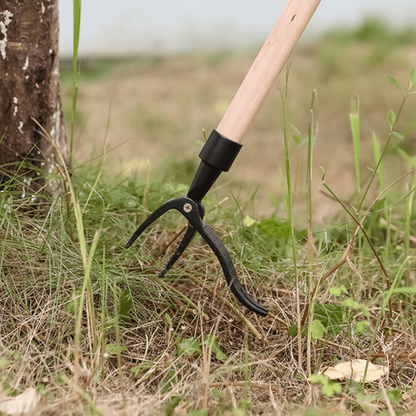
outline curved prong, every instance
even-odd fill
[[[246,291],[241,284],[239,280],[231,259],[229,254],[223,243],[210,227],[206,223],[202,222],[202,227],[197,229],[197,230],[215,253],[221,265],[227,282],[230,289],[239,302],[252,311],[262,316],[267,316],[268,310],[252,298]]]
[[[165,268],[166,269],[161,270],[158,275],[162,279],[166,273],[176,262],[187,247],[195,235],[196,233],[195,227],[191,224],[190,223],[185,233],[183,238],[175,252],[167,264]]]
[[[158,208],[151,214],[145,220],[138,228],[134,233],[127,243],[125,247],[126,249],[130,247],[134,242],[144,231],[147,228],[156,220],[162,215],[166,212],[172,209],[179,209],[178,207],[184,204],[180,204],[183,198],[175,198],[168,201]]]

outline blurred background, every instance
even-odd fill
[[[82,7],[80,52],[81,68],[75,135],[75,159],[80,163],[107,152],[107,168],[126,177],[135,177],[138,182],[168,181],[189,184],[199,161],[198,156],[204,136],[217,126],[260,48],[287,2],[279,0],[244,1],[228,0],[205,2],[186,0],[155,0],[151,2],[132,0],[83,0]],[[318,98],[314,111],[315,129],[313,191],[315,219],[321,222],[333,217],[340,209],[322,189],[322,168],[328,172],[326,181],[342,199],[350,200],[356,188],[354,156],[349,117],[352,99],[360,102],[361,146],[361,182],[366,183],[375,165],[374,136],[382,147],[388,139],[387,113],[392,109],[397,113],[404,94],[389,82],[388,76],[395,78],[404,88],[408,87],[410,69],[416,66],[416,3],[412,0],[372,0],[332,1],[323,0],[296,50],[291,63],[289,82],[291,119],[294,137],[291,144],[291,155],[296,209],[300,219],[305,217],[307,134],[312,93],[316,89]],[[283,213],[285,192],[281,91],[286,85],[282,76],[246,136],[243,149],[230,172],[222,177],[215,191],[219,198],[228,197],[228,204],[246,206],[254,216],[269,216],[274,212]],[[403,155],[413,156],[416,136],[416,94],[409,97],[398,124],[398,131],[405,137],[395,138],[388,152],[387,177],[391,182],[411,167]],[[62,100],[67,126],[70,120],[72,89],[72,0],[60,0]],[[375,185],[371,198],[379,193]]]
[[[208,2],[191,0],[119,0],[115,3],[111,0],[83,0],[82,5],[82,23],[80,53],[85,56],[115,56],[148,53],[164,55],[205,50],[236,49],[256,47],[264,41],[286,4],[286,0],[212,0]],[[329,29],[353,27],[369,18],[379,18],[397,27],[416,24],[416,4],[414,0],[372,0],[327,1],[323,0],[304,35],[308,37],[322,33]],[[61,55],[67,57],[72,55],[72,0],[60,0],[61,26]]]

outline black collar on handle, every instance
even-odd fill
[[[140,235],[158,218],[170,210],[177,210],[189,221],[189,225],[182,240],[177,249],[163,271],[159,271],[159,277],[164,277],[167,272],[175,263],[187,247],[197,232],[201,235],[217,257],[220,263],[229,288],[240,303],[250,310],[262,316],[266,316],[268,312],[266,308],[255,301],[246,291],[241,284],[229,254],[226,248],[220,239],[208,225],[203,221],[205,209],[201,201],[223,171],[228,171],[240,150],[242,145],[227,139],[214,129],[200,153],[201,162],[189,191],[186,197],[175,198],[168,201],[157,209],[139,226],[126,245],[128,249]]]

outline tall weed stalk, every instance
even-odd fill
[[[314,133],[314,111],[315,101],[317,101],[317,91],[313,90],[310,108],[310,117],[308,129],[308,145],[307,168],[307,176],[306,180],[307,184],[307,230],[308,252],[309,256],[313,255],[312,254],[314,241],[313,240],[313,220],[312,197],[312,188],[313,154],[313,148],[316,136],[316,133],[318,129],[318,125],[316,126],[316,130]]]
[[[389,126],[389,132],[387,140],[380,157],[362,196],[358,207],[358,211],[360,211],[363,205],[367,195],[372,185],[374,180],[380,169],[383,161],[392,139],[394,137],[401,136],[396,131],[396,126],[404,107],[406,102],[410,95],[416,92],[412,89],[416,83],[416,70],[414,67],[410,73],[410,81],[409,86],[407,90],[403,89],[397,81],[390,77],[389,78],[390,82],[403,93],[403,97],[396,115],[391,109],[387,115],[387,119]]]
[[[81,334],[82,320],[84,313],[84,303],[86,308],[88,335],[88,341],[91,355],[98,346],[98,328],[96,320],[92,286],[91,279],[91,269],[102,226],[95,233],[90,248],[88,248],[87,242],[84,230],[83,212],[72,183],[71,176],[65,162],[65,160],[60,150],[55,144],[53,140],[43,127],[35,121],[43,132],[44,135],[54,147],[59,159],[57,166],[61,176],[67,185],[75,219],[79,247],[81,256],[84,275],[82,288],[79,296],[74,291],[73,295],[75,307],[75,326],[74,330],[75,336],[74,344],[75,380],[77,380],[80,374],[81,350]]]
[[[308,254],[309,258],[312,258],[312,254],[314,249],[313,228],[312,192],[312,179],[313,157],[313,148],[318,128],[314,131],[314,113],[315,101],[317,101],[317,91],[313,89],[310,110],[310,116],[308,130],[308,141],[307,164],[307,175],[306,179],[307,187],[307,232]],[[307,341],[307,372],[309,378],[311,375],[311,331],[309,326]],[[311,291],[314,284],[312,274],[310,274],[308,295],[311,306],[310,320],[313,316],[313,306],[311,295]]]
[[[78,89],[79,67],[78,56],[81,21],[81,6],[82,0],[73,0],[73,56],[72,79],[72,99],[71,118],[70,141],[70,145],[69,166],[72,166],[73,157],[73,153],[74,133],[77,102]]]
[[[294,213],[293,192],[291,176],[290,153],[290,142],[292,137],[291,132],[288,84],[289,83],[290,63],[287,65],[285,89],[281,94],[283,122],[284,149],[285,159],[286,183],[287,191],[287,207],[289,223],[290,224],[293,264],[295,276],[296,292],[296,303],[298,350],[298,364],[302,369],[302,347],[301,324],[300,296],[299,280],[296,257],[296,239],[294,227]]]
[[[354,154],[355,165],[356,179],[356,191],[358,195],[361,193],[360,170],[360,125],[359,110],[360,106],[358,97],[352,100],[351,107],[351,111],[349,116],[352,135],[353,140]]]

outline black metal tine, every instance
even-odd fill
[[[184,235],[184,236],[175,252],[163,270],[162,270],[158,273],[159,278],[163,278],[167,272],[169,270],[170,270],[179,258],[190,243],[196,233],[196,231],[195,227],[191,224],[189,224],[189,225]]]
[[[227,249],[219,238],[214,232],[206,223],[202,222],[202,228],[197,230],[208,244],[216,255],[221,265],[227,282],[230,289],[239,302],[253,312],[262,316],[266,316],[269,310],[254,300],[246,291],[241,284]]]
[[[178,200],[183,198],[176,198],[168,201],[155,210],[153,213],[149,215],[146,219],[138,228],[134,233],[127,243],[125,247],[126,249],[130,247],[138,238],[145,230],[147,228],[156,220],[166,212],[172,209],[177,209]]]
[[[268,314],[268,310],[263,306],[257,302],[248,294],[239,281],[238,276],[233,264],[230,256],[226,248],[220,239],[215,233],[202,219],[200,215],[201,209],[204,209],[201,203],[195,202],[189,199],[187,203],[192,208],[186,213],[185,211],[184,215],[190,222],[210,247],[219,260],[227,282],[230,289],[239,302],[252,311],[262,316],[266,316]]]
[[[176,262],[190,243],[195,235],[196,234],[195,221],[199,224],[203,220],[205,213],[205,208],[202,202],[198,202],[194,201],[190,198],[186,197],[185,199],[178,199],[178,203],[180,200],[181,206],[176,208],[188,219],[189,225],[182,240],[174,254],[166,266],[165,269],[160,271],[158,277],[163,278],[166,273]],[[196,211],[194,210],[192,214],[192,209],[188,213],[184,206],[192,206],[192,204],[195,204]],[[192,223],[190,219],[190,218],[192,218]]]

